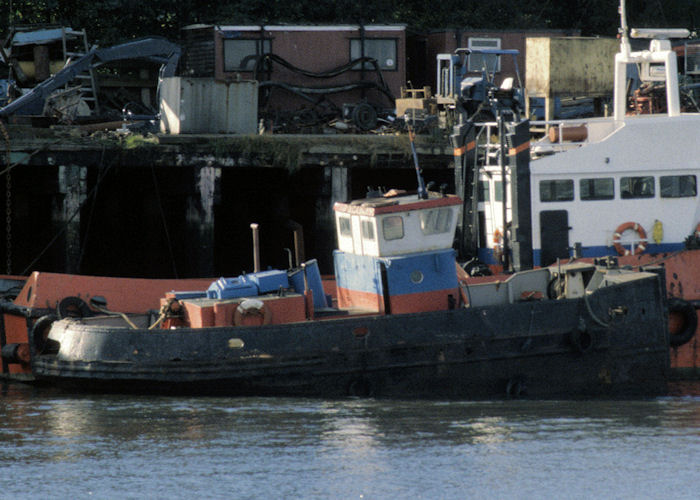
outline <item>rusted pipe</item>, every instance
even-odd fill
[[[252,231],[253,241],[253,250],[254,268],[254,272],[260,272],[260,263],[259,240],[259,230],[258,232],[259,225],[256,223],[251,223],[250,226]]]
[[[586,140],[588,136],[587,133],[587,127],[584,123],[583,125],[563,127],[561,127],[561,134],[560,131],[560,127],[552,126],[549,130],[549,136],[550,142],[555,143],[559,142],[561,137],[562,142],[568,141],[577,142],[582,142]]]
[[[304,249],[304,245],[303,226],[300,224],[290,219],[287,223],[287,227],[293,231],[294,243],[295,263],[298,268],[305,260]]]

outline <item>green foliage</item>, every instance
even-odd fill
[[[48,23],[87,29],[91,42],[107,46],[137,37],[157,34],[177,41],[183,26],[196,23],[223,24],[276,24],[401,23],[417,30],[456,28],[497,29],[580,29],[583,35],[614,35],[619,27],[618,0],[571,0],[564,2],[533,0],[443,0],[436,2],[420,0],[189,0],[4,0],[0,2],[0,36],[5,36],[10,25]],[[700,0],[627,0],[629,24],[636,27],[683,27],[695,29],[700,21]]]

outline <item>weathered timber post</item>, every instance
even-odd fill
[[[187,232],[190,236],[187,243],[192,256],[191,269],[195,276],[214,276],[214,248],[215,226],[214,208],[220,197],[221,168],[205,166],[194,170],[194,192],[188,198],[186,216]]]
[[[52,216],[54,223],[60,230],[64,228],[64,250],[63,255],[64,263],[63,268],[67,274],[75,274],[80,272],[81,234],[80,228],[81,224],[81,218],[80,209],[86,199],[87,185],[87,168],[75,165],[62,165],[58,167],[57,178],[58,189]]]

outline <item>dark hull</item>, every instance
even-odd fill
[[[289,395],[335,397],[355,396],[475,399],[516,397],[549,398],[652,396],[665,393],[669,370],[668,337],[664,295],[658,280],[651,278],[601,289],[585,303],[584,299],[523,302],[509,305],[414,314],[351,318],[246,328],[233,327],[147,331],[101,326],[79,321],[56,323],[49,337],[61,344],[58,354],[35,356],[32,369],[37,380],[81,390],[244,395]],[[625,311],[609,317],[608,310]]]

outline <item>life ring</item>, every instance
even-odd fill
[[[52,323],[57,320],[57,316],[53,314],[49,314],[39,318],[32,327],[30,334],[30,345],[33,345],[35,354],[41,354],[44,350],[47,343],[47,339]]]
[[[256,316],[262,318],[262,325],[270,324],[271,320],[271,313],[270,309],[266,307],[264,301],[257,299],[245,299],[237,307],[234,313],[234,325],[239,326],[243,326],[248,324],[245,318],[252,316]]]
[[[669,315],[669,342],[672,347],[678,347],[690,341],[695,334],[697,328],[698,320],[697,312],[694,306],[687,301],[677,297],[673,297],[668,299]],[[680,321],[676,320],[672,320],[672,316],[681,317]],[[680,328],[672,328],[672,322],[676,326]]]
[[[502,234],[500,230],[496,229],[493,234],[493,251],[496,262],[500,262],[502,255],[503,251],[502,242]]]
[[[623,247],[620,240],[622,233],[628,230],[632,230],[638,234],[640,242],[635,248],[633,254],[636,255],[643,253],[646,248],[646,239],[647,237],[646,232],[642,226],[635,222],[625,222],[616,228],[613,234],[613,245],[620,256],[631,255],[630,250]]]

